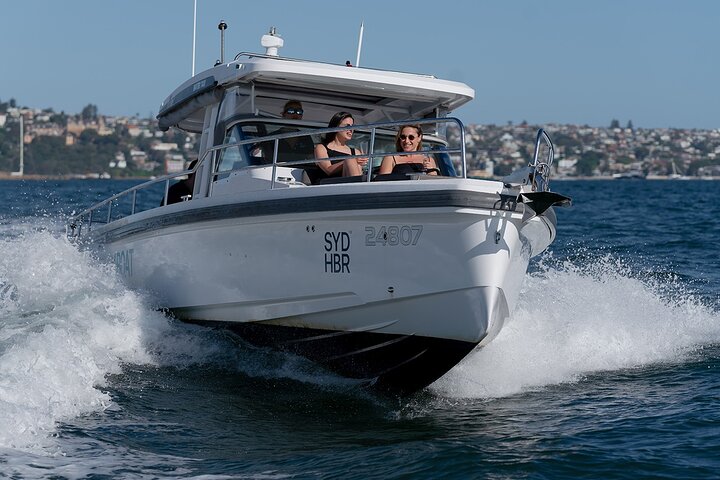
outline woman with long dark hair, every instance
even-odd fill
[[[352,138],[353,134],[353,129],[327,133],[322,142],[315,147],[315,158],[319,161],[315,162],[327,177],[346,176],[356,176],[362,174],[362,168],[367,162],[367,158],[354,158],[335,161],[329,159],[335,157],[362,154],[362,151],[349,146],[348,143]],[[351,113],[345,112],[338,112],[331,119],[327,128],[342,127],[352,127],[354,124],[354,119]]]

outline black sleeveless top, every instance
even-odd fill
[[[316,164],[311,165],[313,166],[304,167],[313,185],[326,178],[331,178]],[[326,145],[328,144],[323,144],[327,151],[328,159],[334,157],[347,156],[349,153],[333,150]],[[340,169],[331,177],[337,177],[342,176],[342,170]],[[356,150],[352,146],[350,155],[356,155]],[[330,160],[331,164],[335,164],[344,160]],[[324,159],[318,160],[323,161]]]
[[[393,161],[394,165],[391,174],[402,174],[421,173],[426,171],[426,168],[423,163],[397,163],[395,156],[393,156]]]
[[[420,173],[425,171],[425,166],[421,163],[401,163],[397,164],[393,167],[392,174],[401,174]]]
[[[351,152],[350,154],[330,149],[327,144],[323,144],[325,147],[329,158],[330,157],[337,157],[351,155],[355,155],[356,153],[355,149],[351,147],[350,148]],[[336,163],[339,161],[332,161],[332,163]]]

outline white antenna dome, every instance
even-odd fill
[[[278,56],[278,49],[283,47],[284,41],[280,36],[276,34],[276,28],[271,26],[269,33],[261,37],[261,46],[266,48],[266,55],[273,56]]]

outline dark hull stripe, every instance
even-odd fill
[[[524,205],[516,203],[516,197],[507,195],[455,190],[434,191],[364,193],[303,197],[295,197],[209,206],[160,215],[113,228],[111,226],[89,233],[94,240],[108,243],[120,240],[126,237],[171,227],[203,222],[273,215],[380,209],[442,207],[479,208],[524,212]]]
[[[254,323],[238,323],[190,321],[197,324],[228,329],[252,344],[290,352],[303,356],[343,376],[364,381],[368,387],[384,392],[399,395],[408,395],[429,385],[450,370],[477,345],[471,342],[406,335],[395,335],[365,332],[331,332],[319,330]]]

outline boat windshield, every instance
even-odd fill
[[[215,172],[220,173],[233,171],[254,166],[271,165],[276,157],[278,165],[299,167],[311,172],[315,168],[314,161],[315,146],[322,143],[324,135],[316,131],[322,129],[328,130],[321,126],[295,123],[279,120],[247,120],[232,124],[225,132],[223,145],[218,152]],[[358,153],[370,153],[372,140],[373,162],[373,169],[378,170],[385,155],[397,154],[396,143],[396,132],[390,129],[377,129],[373,139],[370,131],[359,126],[353,130],[353,139],[347,144]],[[424,135],[422,150],[433,156],[438,164],[445,165],[443,175],[456,176],[455,166],[446,154],[430,152],[446,149],[447,143],[439,138],[431,135]],[[277,153],[275,150],[277,138]]]
[[[75,215],[69,223],[69,237],[78,238],[84,226],[89,230],[95,222],[107,224],[127,216],[166,205],[171,183],[186,175],[194,175],[193,194],[183,199],[189,201],[211,196],[282,188],[298,188],[329,183],[376,182],[454,177],[466,178],[464,125],[457,119],[448,117],[406,121],[395,121],[365,125],[330,128],[313,124],[276,119],[246,118],[233,123],[225,130],[222,143],[206,149],[192,169],[167,175],[132,187],[108,198]],[[335,156],[329,161],[334,162],[355,158],[370,159],[361,175],[324,177],[314,157],[314,150],[325,135],[353,129],[352,141],[348,143],[355,151],[355,155]],[[411,163],[396,160],[405,155],[414,155],[418,152],[398,152],[395,143],[397,129],[409,123],[416,123],[431,132],[444,132],[423,135],[420,152],[434,161],[437,167],[433,173],[422,165],[423,169],[399,172],[379,173],[383,158],[393,154],[397,163]]]

